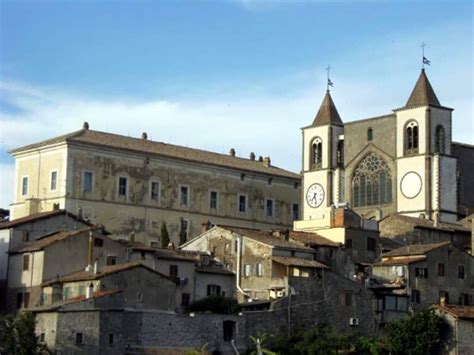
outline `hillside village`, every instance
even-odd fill
[[[311,125],[303,128],[303,161],[301,174],[278,168],[269,156],[239,157],[232,148],[227,155],[148,140],[147,132],[138,138],[92,130],[87,122],[77,131],[11,150],[16,162],[14,193],[9,215],[0,224],[0,303],[2,312],[13,314],[29,310],[35,316],[38,340],[59,353],[107,354],[183,351],[207,344],[210,353],[240,354],[252,347],[250,336],[261,334],[289,335],[296,330],[324,325],[344,333],[374,336],[382,334],[387,323],[431,307],[451,324],[455,332],[451,354],[474,354],[474,266],[472,254],[474,249],[474,192],[468,187],[474,180],[474,146],[451,141],[451,108],[441,105],[423,69],[405,105],[388,114],[344,124],[328,89]],[[223,314],[195,311],[195,305],[217,296],[235,301],[240,310]]]

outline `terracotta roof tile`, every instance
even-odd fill
[[[72,133],[30,145],[18,148],[11,151],[12,154],[18,153],[27,150],[61,142],[85,144],[111,148],[128,150],[148,154],[154,154],[165,157],[174,158],[206,164],[215,165],[233,169],[242,170],[300,180],[301,175],[271,165],[267,167],[261,162],[243,158],[197,149],[154,141],[136,138],[115,134],[83,129]]]
[[[34,241],[25,243],[25,244],[20,246],[16,249],[12,249],[12,250],[8,252],[12,254],[17,253],[21,253],[41,250],[48,246],[71,237],[79,237],[90,231],[90,228],[78,230],[73,231],[55,232],[51,234],[44,236]]]
[[[393,220],[395,222],[398,220],[411,224],[415,227],[426,228],[440,230],[449,231],[453,231],[470,232],[470,229],[466,227],[459,223],[455,223],[439,222],[437,226],[435,226],[435,222],[431,220],[427,219],[408,216],[403,215],[399,214],[390,214],[382,219],[381,222]]]
[[[272,256],[272,260],[280,264],[282,264],[288,266],[294,266],[310,268],[316,268],[329,269],[327,266],[317,261],[293,257],[276,256]]]
[[[385,259],[381,261],[375,263],[371,266],[389,266],[402,265],[406,265],[423,261],[427,260],[425,256],[414,256],[416,257],[412,257],[396,258],[397,259],[391,258]]]
[[[307,232],[294,231],[290,231],[289,238],[290,236],[290,240],[294,240],[296,242],[302,243],[308,246],[322,246],[337,247],[341,244],[333,241],[316,233],[312,232],[311,233]]]
[[[215,274],[221,274],[230,276],[234,276],[235,274],[234,272],[228,269],[221,265],[218,265],[214,263],[209,264],[211,265],[201,265],[196,267],[196,272],[208,273]]]
[[[424,255],[431,251],[444,246],[450,245],[450,242],[441,242],[443,243],[420,244],[414,244],[401,247],[384,254],[382,254],[381,258],[397,256]]]
[[[39,221],[40,220],[49,218],[60,215],[68,216],[86,225],[92,226],[91,223],[63,209],[61,210],[56,210],[38,213],[33,214],[5,222],[0,223],[0,230],[10,228],[16,227],[23,224]]]
[[[458,318],[469,319],[474,320],[474,306],[463,306],[447,304],[445,305],[436,305],[435,307],[442,311],[449,313],[453,315]]]

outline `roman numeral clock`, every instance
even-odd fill
[[[306,198],[307,204],[311,207],[316,208],[320,206],[324,200],[324,198],[325,194],[324,189],[320,184],[316,183],[310,185],[306,193]]]

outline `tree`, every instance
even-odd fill
[[[164,250],[165,249],[167,248],[170,241],[169,234],[167,229],[166,222],[163,222],[161,226],[161,232],[160,230],[161,238],[161,246]]]
[[[33,354],[48,354],[50,353],[44,344],[39,343],[38,338],[35,334],[35,320],[33,314],[30,312],[23,312],[14,317],[10,315],[0,316],[0,350],[2,354],[28,355]]]
[[[265,348],[267,341],[270,336],[267,334],[263,333],[258,335],[254,337],[253,336],[249,336],[256,348],[256,350],[251,352],[251,355],[277,355],[277,353],[271,351]]]
[[[227,298],[223,296],[219,295],[212,295],[194,302],[188,307],[187,312],[197,312],[201,313],[205,312],[209,312],[217,314],[235,314],[239,312],[241,308],[237,301],[232,298]]]

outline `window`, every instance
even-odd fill
[[[40,343],[44,343],[45,341],[45,333],[43,332],[44,333],[40,333],[39,337],[39,341]]]
[[[24,254],[23,257],[23,269],[24,271],[29,270],[29,261],[30,257],[29,254]]]
[[[126,177],[119,177],[118,184],[118,195],[120,196],[127,197],[128,187],[128,178]]]
[[[391,171],[385,160],[375,153],[370,153],[360,162],[353,175],[352,184],[352,195],[354,207],[366,206],[392,203],[392,186]]]
[[[137,292],[137,302],[143,302],[143,294],[141,292]]]
[[[262,263],[258,263],[257,265],[256,263],[256,276],[261,277],[263,274],[263,267]]]
[[[218,206],[218,192],[216,191],[210,191],[209,200],[209,205],[210,209],[212,209],[217,210]]]
[[[244,195],[239,195],[239,212],[242,213],[246,213],[247,206],[246,203],[246,196]]]
[[[114,344],[114,334],[109,334],[109,341],[108,343],[111,348]]]
[[[230,320],[226,320],[224,321],[223,322],[223,337],[225,342],[229,342],[232,341],[236,326],[236,322]]]
[[[83,345],[83,341],[84,341],[83,337],[83,333],[76,333],[76,345]]]
[[[102,238],[94,238],[94,246],[97,247],[103,247],[104,241]]]
[[[22,196],[24,196],[28,194],[28,184],[29,178],[27,177],[23,177],[22,180],[22,191],[21,189]]]
[[[273,181],[272,177],[271,179],[270,177],[268,180],[268,185],[271,186]]]
[[[417,304],[421,303],[420,302],[420,291],[418,290],[412,290],[411,295],[411,302]]]
[[[439,292],[439,301],[440,303],[443,302],[443,298],[444,300],[444,301],[447,305],[449,302],[449,293],[445,291],[441,290]]]
[[[69,299],[69,287],[64,287],[63,290],[63,300],[65,300]]]
[[[245,264],[244,267],[244,276],[247,277],[251,276],[252,274],[252,265],[250,264]]]
[[[18,309],[22,308],[23,304],[23,294],[22,292],[18,292],[17,294],[16,307]]]
[[[395,311],[406,312],[408,309],[408,298],[406,297],[389,296],[385,296],[385,308],[386,310]]]
[[[29,232],[27,231],[22,231],[22,236],[21,238],[23,242],[27,242],[29,239]]]
[[[25,292],[24,295],[24,300],[23,305],[24,303],[24,308],[28,308],[29,304],[30,297],[30,293],[29,292]]]
[[[238,240],[235,240],[234,245],[234,252],[237,253],[238,251]]]
[[[149,245],[151,246],[149,247],[155,248],[159,248],[159,243],[156,241],[150,241]]]
[[[188,307],[190,304],[190,294],[188,293],[182,293],[181,298],[181,306],[184,307]]]
[[[84,171],[83,176],[83,191],[86,192],[92,192],[93,190],[93,173],[90,171]]]
[[[428,272],[427,268],[423,268],[419,267],[421,268],[415,268],[415,276],[418,278],[428,278]]]
[[[117,263],[117,257],[112,255],[108,255],[106,261],[106,265],[116,265]]]
[[[314,169],[321,168],[322,164],[322,142],[321,138],[317,137],[318,138],[315,138],[311,146],[311,158],[310,165],[311,169]]]
[[[292,214],[293,220],[299,220],[299,204],[295,203],[293,203],[292,208]]]
[[[370,238],[367,238],[367,251],[370,251],[375,252],[376,250],[376,239],[372,238],[368,237]]]
[[[189,190],[188,186],[180,186],[180,204],[183,206],[188,206],[189,202],[189,196],[188,194]]]
[[[178,277],[178,266],[176,265],[170,265],[169,268],[169,274],[170,278],[175,279]]]
[[[336,162],[338,167],[343,167],[344,165],[344,140],[340,139],[338,142],[337,146],[336,157]]]
[[[458,265],[458,278],[463,279],[465,278],[465,266],[463,265]]]
[[[150,197],[151,201],[159,201],[160,197],[160,183],[155,181],[152,181],[150,187]]]
[[[344,305],[347,306],[352,306],[353,302],[353,294],[350,292],[345,292],[344,295]]]
[[[464,306],[470,306],[472,297],[468,294],[464,293],[460,293],[459,300],[459,305]]]
[[[416,121],[411,121],[407,123],[405,130],[405,153],[406,155],[413,154],[417,154],[418,152],[418,125]]]
[[[347,249],[351,249],[353,248],[352,239],[347,239],[346,242],[346,247]]]
[[[370,127],[367,131],[367,141],[369,141],[369,142],[373,140],[373,129],[371,128]]]
[[[241,173],[240,178],[241,181],[244,181],[245,179],[245,174],[243,173]]]
[[[221,293],[221,287],[218,285],[207,285],[207,296],[213,296],[220,295]]]
[[[445,152],[445,131],[443,127],[444,126],[439,125],[436,127],[435,136],[435,152],[438,153],[444,154]]]
[[[445,267],[444,263],[439,263],[437,264],[438,272],[438,276],[443,277],[445,276]]]
[[[267,199],[266,202],[266,216],[269,217],[273,217],[274,215],[274,200],[270,199]]]
[[[50,189],[51,191],[55,191],[57,188],[57,171],[52,171],[51,174],[50,185]]]
[[[179,235],[180,239],[180,245],[185,243],[187,239],[189,226],[189,221],[182,218],[180,218],[180,231]]]

